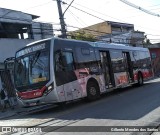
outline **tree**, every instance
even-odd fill
[[[147,34],[146,36],[145,34],[144,45],[151,45],[152,43],[151,44],[150,39],[147,38]]]
[[[79,31],[79,32],[74,33],[76,32],[72,33],[71,34],[71,39],[81,40],[85,41],[89,41],[93,42],[97,41],[97,38],[91,34],[87,34],[83,31]]]

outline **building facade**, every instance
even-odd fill
[[[0,90],[2,87],[2,82],[7,87],[8,93],[10,97],[11,97],[15,96],[13,80],[13,66],[14,62],[12,61],[5,64],[4,63],[4,62],[7,58],[14,57],[17,50],[23,47],[27,44],[37,40],[48,38],[54,36],[52,24],[37,22],[33,20],[39,18],[39,16],[29,14],[18,11],[8,9],[0,8]]]
[[[156,76],[160,76],[160,43],[158,43],[156,44],[148,45],[147,47],[149,50],[151,55],[152,61],[153,70],[155,75]]]
[[[100,23],[87,27],[81,29],[76,31],[71,32],[72,34],[78,32],[83,32],[87,34],[90,34],[96,37],[98,40],[108,42],[121,43],[130,45],[135,46],[143,46],[143,42],[145,38],[144,33],[145,32],[135,31],[134,29],[134,25],[132,24],[116,22],[109,21],[105,21],[105,22]]]
[[[101,40],[108,42],[120,43],[129,45],[137,47],[143,47],[143,43],[145,38],[144,33],[145,32],[135,31],[131,31],[127,32],[119,34],[109,34],[98,38]]]
[[[23,47],[27,44],[34,41],[42,39],[47,38],[54,36],[52,24],[37,22],[33,20],[39,18],[39,16],[29,14],[18,11],[8,9],[0,8],[0,69],[2,69],[4,68],[3,63],[6,58],[10,57],[14,57],[15,52],[19,49]]]

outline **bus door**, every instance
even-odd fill
[[[133,74],[133,66],[131,60],[131,58],[129,52],[123,52],[124,63],[125,65],[125,69],[127,73],[129,82],[130,83],[134,81]]]
[[[102,69],[104,76],[106,88],[112,88],[114,86],[114,82],[113,71],[111,67],[111,60],[110,56],[109,51],[100,51],[101,61]]]

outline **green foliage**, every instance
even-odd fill
[[[147,38],[147,34],[146,36],[145,34],[144,45],[151,45],[152,43],[151,44],[150,39]]]
[[[81,32],[71,33],[71,38],[74,39],[78,40],[89,41],[94,42],[98,40],[91,34],[87,34],[83,31],[79,31]]]

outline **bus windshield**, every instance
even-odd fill
[[[29,86],[33,84],[36,84],[41,82],[45,82],[49,80],[49,55],[48,51],[43,50],[39,50],[35,52],[21,57],[17,58],[15,62],[15,83],[16,87]]]

